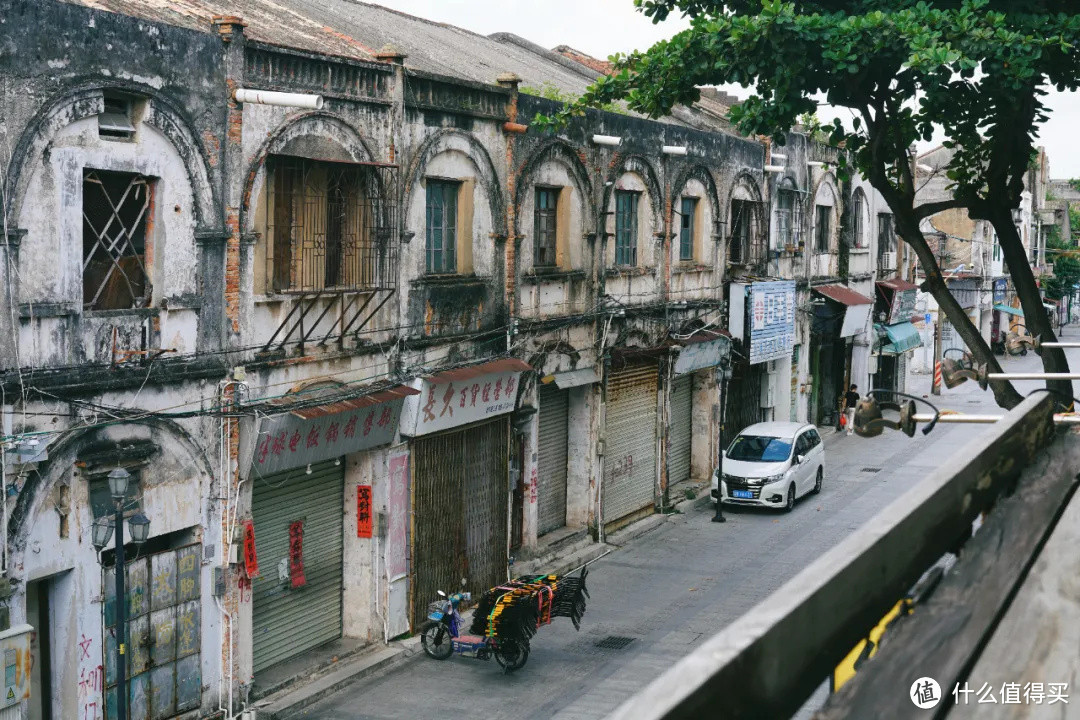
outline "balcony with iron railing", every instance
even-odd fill
[[[1054,415],[1054,398],[1044,391],[1030,396],[933,473],[912,480],[911,489],[730,626],[715,635],[626,702],[609,717],[618,720],[667,720],[711,717],[730,718],[790,718],[891,609],[902,608],[899,618],[888,625],[873,657],[857,665],[858,673],[830,697],[816,718],[966,718],[973,714],[973,701],[956,700],[952,690],[988,684],[997,696],[1006,683],[1069,683],[1077,668],[1077,630],[1080,626],[1080,553],[1080,501],[1074,497],[1080,465],[1080,441],[1070,424],[1076,416]],[[1062,706],[1059,714],[1033,715],[1031,704],[995,705],[995,717],[1069,717],[1071,705]],[[925,677],[936,680],[938,703],[932,714],[915,704],[925,699]],[[949,552],[959,558],[946,572],[928,573]]]
[[[267,188],[262,203],[261,227],[265,229],[266,243],[260,248],[263,273],[256,283],[265,289],[264,303],[277,303],[274,307],[261,309],[266,321],[257,325],[277,328],[266,342],[266,351],[315,342],[323,346],[332,341],[343,347],[348,337],[365,330],[397,289],[399,246],[397,187],[397,166],[389,164],[316,161],[303,158],[277,156],[269,158]]]

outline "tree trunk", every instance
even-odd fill
[[[1009,210],[1002,206],[987,214],[998,236],[1000,245],[1024,313],[1025,326],[1031,335],[1043,341],[1051,342],[1056,340],[1048,314],[1045,308],[1022,242]],[[1060,348],[1047,348],[1040,351],[1044,370],[1049,373],[1069,373],[1069,365],[1064,350]],[[1074,396],[1073,385],[1070,380],[1049,380],[1046,386],[1058,396],[1064,406],[1070,405]]]
[[[928,244],[911,209],[892,207],[895,221],[902,239],[915,250],[926,276],[925,288],[933,295],[942,311],[963,339],[977,363],[986,365],[989,372],[1002,372],[994,354],[980,333],[949,289],[941,274],[937,259]],[[1019,404],[1023,398],[1008,381],[991,382],[990,387],[999,406],[1009,410]]]

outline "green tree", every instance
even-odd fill
[[[731,110],[731,117],[747,135],[769,135],[780,145],[803,113],[814,113],[821,99],[852,114],[850,127],[834,122],[830,140],[848,149],[841,162],[850,163],[880,192],[892,211],[901,238],[913,248],[927,277],[924,288],[930,291],[974,355],[992,371],[1000,369],[991,351],[947,287],[932,251],[919,229],[920,220],[948,208],[964,207],[973,218],[988,220],[994,226],[1031,332],[1049,341],[1054,335],[1010,210],[1019,206],[1026,173],[1035,150],[1032,136],[1047,117],[1043,101],[1046,86],[1074,90],[1080,75],[1080,17],[1076,2],[1065,0],[633,0],[655,23],[678,11],[690,17],[692,26],[646,51],[613,57],[614,73],[601,78],[557,118],[538,120],[557,125],[587,107],[624,98],[630,109],[656,117],[669,114],[675,105],[696,101],[699,86],[737,83],[754,88],[751,96]],[[917,184],[909,148],[918,141],[929,141],[937,128],[943,130],[954,156],[946,171],[953,184],[953,200],[915,205]],[[1022,399],[1009,382],[991,384],[998,404],[1010,408]],[[1042,360],[1047,371],[1062,372],[1069,368],[1062,350],[1043,350]],[[1068,381],[1050,383],[1057,392],[1073,395]]]

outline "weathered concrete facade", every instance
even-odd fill
[[[175,712],[231,717],[269,684],[267,671],[288,655],[271,636],[317,587],[334,637],[356,645],[402,635],[427,601],[414,559],[431,550],[417,534],[427,457],[483,426],[501,431],[485,469],[510,511],[505,530],[507,554],[537,553],[552,537],[593,536],[667,506],[677,483],[707,483],[721,451],[720,392],[714,367],[675,372],[685,346],[726,333],[730,281],[795,280],[796,356],[739,369],[729,390],[727,435],[763,419],[818,421],[837,399],[817,391],[818,287],[843,285],[873,300],[879,269],[875,220],[884,210],[868,186],[836,179],[836,150],[794,133],[783,149],[734,135],[699,109],[680,109],[675,122],[661,123],[621,114],[590,112],[554,137],[527,127],[536,114],[554,112],[556,104],[521,91],[521,78],[509,72],[477,83],[472,66],[441,76],[405,52],[417,38],[416,19],[401,19],[401,49],[369,50],[394,37],[395,25],[364,25],[367,5],[343,26],[303,14],[290,35],[272,5],[247,1],[242,19],[224,2],[193,3],[194,15],[161,16],[135,2],[122,15],[62,2],[26,0],[0,26],[0,45],[22,49],[0,59],[5,225],[1,254],[8,291],[0,300],[5,442],[10,440],[7,578],[11,621],[49,622],[51,697],[34,696],[22,712],[32,718],[50,701],[54,717],[103,718],[113,629],[101,620],[109,591],[90,535],[108,469],[127,466],[138,480],[137,507],[150,518],[152,563],[198,551],[197,603],[199,634],[196,705]],[[503,39],[479,38],[478,52],[499,41],[514,45],[506,70],[586,84],[592,75],[571,60]],[[851,335],[828,340],[848,352],[830,386],[867,382],[872,320]],[[236,101],[238,88],[301,94],[282,105]],[[279,509],[305,500],[286,494],[305,480],[333,508]],[[467,414],[495,383],[491,418]],[[424,25],[428,43],[445,42],[455,29]],[[276,431],[301,417],[314,435]],[[298,458],[263,474],[258,466],[285,454]],[[431,436],[416,429],[428,416],[443,423]],[[46,460],[27,455],[31,439],[49,452]],[[417,424],[396,425],[403,402]],[[114,260],[96,276],[96,253]]]

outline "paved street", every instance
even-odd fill
[[[912,440],[895,431],[874,439],[827,435],[828,464],[823,493],[803,499],[790,515],[746,509],[729,510],[727,524],[712,524],[712,509],[694,508],[592,564],[589,585],[592,596],[580,633],[564,618],[538,631],[527,667],[506,677],[495,664],[454,657],[443,663],[420,656],[388,674],[364,680],[308,709],[306,717],[336,720],[367,718],[441,718],[464,715],[487,718],[600,718],[712,634],[732,622],[868,519],[966,442],[986,431],[986,426],[945,425]],[[995,412],[991,395],[969,382],[944,394],[939,407],[969,412]],[[1034,354],[1006,361],[1007,370],[1038,370],[1039,359]],[[911,375],[908,390],[919,395],[928,392],[930,381],[927,375]],[[611,635],[633,639],[622,649],[602,649],[597,643]]]

